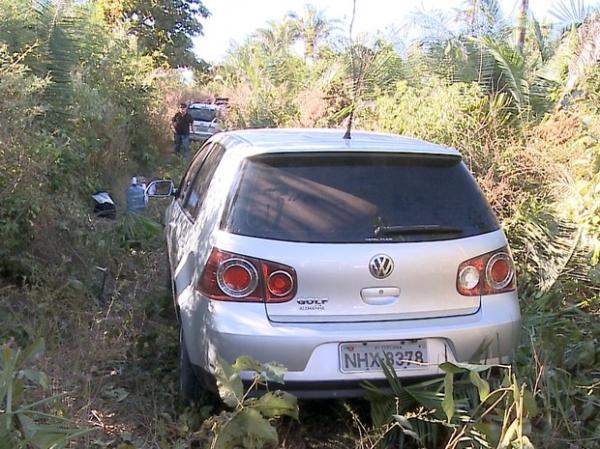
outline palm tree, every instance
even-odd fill
[[[422,48],[431,71],[446,78],[449,82],[477,82],[487,94],[494,96],[500,94],[506,95],[514,112],[518,115],[547,111],[551,106],[545,95],[553,83],[540,77],[540,59],[533,58],[520,47],[521,26],[527,26],[527,21],[521,20],[516,28],[519,32],[519,39],[516,46],[510,39],[512,33],[502,17],[497,0],[469,0],[463,10],[459,12],[456,23],[459,27],[451,27],[447,20],[422,12],[416,16],[414,22],[428,32],[432,27],[437,29],[436,37],[423,41]],[[532,21],[533,31],[537,38],[543,61],[548,59],[550,50],[537,22]],[[528,1],[521,2],[522,14],[527,14]]]
[[[339,21],[327,19],[322,11],[316,9],[313,5],[307,4],[304,9],[304,15],[300,16],[293,12],[289,13],[290,24],[297,38],[302,40],[304,44],[304,56],[306,61],[312,61],[315,56],[319,43],[328,37],[336,28]]]
[[[419,11],[413,12],[409,25],[422,30],[422,36],[419,40],[418,46],[430,71],[439,75],[451,82],[468,82],[475,81],[488,91],[494,90],[494,59],[485,49],[481,41],[482,38],[490,38],[503,42],[510,36],[510,29],[503,17],[498,0],[466,0],[463,8],[456,11],[454,17],[441,10]]]
[[[296,38],[296,34],[293,26],[290,21],[285,20],[280,22],[272,21],[268,21],[268,28],[261,28],[256,31],[255,36],[257,40],[268,55],[269,54],[287,54],[291,46],[294,42]]]

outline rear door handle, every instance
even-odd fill
[[[371,305],[389,305],[395,303],[399,299],[400,293],[400,289],[396,287],[375,287],[371,288],[363,288],[361,291],[361,297],[364,303]]]

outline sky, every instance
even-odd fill
[[[288,12],[293,11],[301,15],[305,4],[311,3],[319,10],[323,11],[328,18],[340,20],[342,29],[348,30],[352,12],[352,0],[202,0],[212,15],[203,21],[204,35],[193,39],[197,56],[211,63],[218,63],[222,60],[233,42],[242,43],[244,39],[258,28],[265,27],[270,20],[281,20]],[[396,30],[406,22],[411,13],[417,10],[441,9],[450,11],[463,5],[466,0],[357,0],[357,8],[354,29],[355,34],[383,32],[387,34],[391,30]],[[550,10],[555,0],[529,0],[530,10],[538,20],[551,19]],[[499,0],[504,16],[513,19],[518,13],[518,0]]]

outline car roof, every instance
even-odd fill
[[[398,152],[449,155],[460,157],[460,153],[453,148],[399,135],[361,131],[353,131],[351,139],[342,139],[345,131],[341,129],[254,129],[225,132],[218,134],[211,140],[223,143],[229,151],[249,151],[253,154],[264,153],[305,151],[355,151]]]
[[[188,109],[208,109],[215,110],[220,109],[218,105],[203,103],[191,103],[188,107]]]

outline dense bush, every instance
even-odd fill
[[[121,200],[125,182],[132,172],[152,166],[168,141],[166,129],[159,125],[163,98],[157,87],[163,87],[161,72],[155,69],[152,58],[138,54],[133,41],[121,29],[111,28],[101,20],[93,4],[42,4],[28,14],[24,2],[2,2],[2,23],[0,27],[0,39],[7,43],[0,47],[0,101],[3,112],[0,133],[3,154],[0,163],[0,189],[3,193],[0,227],[5,238],[3,252],[26,248],[35,250],[37,241],[59,242],[60,227],[73,230],[86,227],[85,213],[90,206],[90,194],[97,190],[110,190],[117,200]],[[28,29],[29,33],[20,33],[19,26]],[[50,21],[49,14],[54,14],[54,21]],[[64,65],[67,70],[57,70]]]

